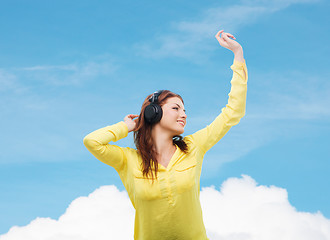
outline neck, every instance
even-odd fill
[[[152,136],[154,143],[155,149],[158,155],[161,156],[165,155],[171,152],[175,151],[176,148],[174,144],[173,143],[173,137],[167,132],[166,132],[157,126],[155,126],[152,131]]]

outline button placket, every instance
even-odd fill
[[[166,178],[166,188],[168,193],[168,197],[167,195],[169,202],[169,203],[173,203],[173,196],[171,188],[170,176],[168,171],[166,171],[166,176],[165,174]]]

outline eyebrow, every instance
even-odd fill
[[[179,106],[176,102],[175,104],[180,108],[181,108],[180,105]],[[186,112],[185,108],[183,111]]]

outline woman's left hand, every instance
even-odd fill
[[[239,51],[242,51],[242,46],[237,42],[234,40],[236,39],[232,34],[224,32],[224,30],[220,30],[215,36],[221,46],[226,48],[230,50],[235,54]],[[220,35],[221,33],[221,37]]]

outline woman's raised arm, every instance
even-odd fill
[[[247,90],[247,83],[248,77],[246,65],[243,56],[243,50],[240,44],[235,41],[235,37],[228,33],[224,33],[222,29],[216,35],[217,40],[219,41],[220,45],[232,51],[235,55],[234,62],[231,68],[233,70],[233,74],[231,82],[231,90],[229,94],[228,93],[229,98],[226,107],[222,108],[221,112],[211,124],[200,130],[190,136],[195,143],[205,152],[207,151],[221,139],[229,130],[233,126],[239,123],[241,118],[245,115],[246,102]],[[221,32],[222,36],[220,37]]]

